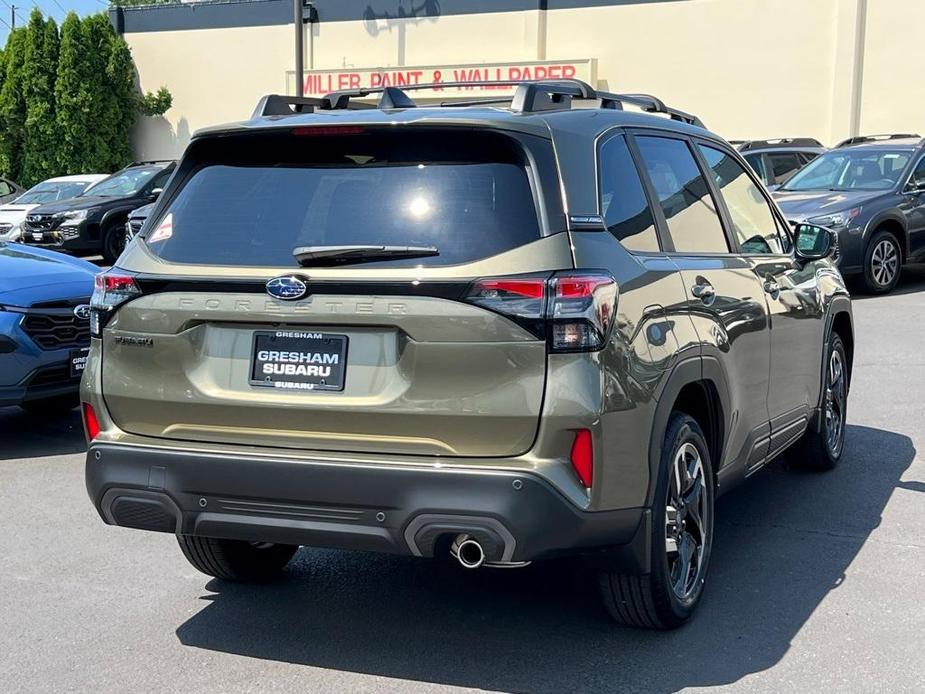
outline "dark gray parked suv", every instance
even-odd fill
[[[839,234],[839,267],[844,275],[860,275],[870,293],[887,293],[895,287],[900,277],[901,266],[906,263],[925,261],[925,142],[917,135],[899,134],[855,137],[843,142],[808,165],[774,193],[774,197],[789,220],[829,226]]]
[[[229,580],[261,580],[279,573],[301,545],[455,558],[463,567],[512,567],[564,554],[580,556],[599,573],[604,602],[616,621],[664,629],[684,623],[702,598],[713,540],[714,499],[790,448],[794,461],[817,469],[834,467],[842,455],[853,346],[851,302],[832,260],[833,234],[806,224],[793,232],[741,157],[727,143],[654,97],[599,93],[580,81],[522,83],[506,102],[418,108],[404,91],[385,88],[377,109],[356,101],[372,92],[340,92],[321,99],[266,97],[250,121],[197,133],[152,214],[112,269],[97,278],[91,314],[92,348],[81,390],[89,450],[86,463],[87,492],[104,520],[113,525],[174,533],[189,562],[207,574]],[[628,103],[663,116],[621,110]]]
[[[818,140],[811,138],[778,138],[767,140],[741,141],[733,143],[739,151],[769,189],[773,190],[783,185],[805,165],[827,150]]]

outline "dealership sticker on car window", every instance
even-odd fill
[[[172,235],[173,229],[172,213],[168,213],[168,214],[159,225],[147,240],[149,244],[169,239]]]

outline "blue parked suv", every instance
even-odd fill
[[[77,393],[89,346],[89,301],[97,268],[92,263],[48,250],[15,244],[0,243],[0,406],[18,405],[25,409],[45,412],[73,408],[78,402]]]

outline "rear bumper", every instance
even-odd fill
[[[545,480],[529,473],[422,466],[339,464],[302,459],[243,456],[102,443],[91,445],[87,455],[86,481],[88,493],[104,521],[112,525],[198,536],[384,552],[428,557],[442,550],[442,542],[462,532],[480,538],[489,561],[524,561],[592,549],[635,545],[645,515],[642,509],[590,512],[578,509]]]

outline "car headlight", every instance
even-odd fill
[[[78,223],[86,219],[89,210],[83,209],[85,210],[74,210],[61,213],[55,216],[59,219],[63,219],[65,223]]]
[[[849,226],[852,220],[861,215],[862,207],[856,207],[851,209],[840,212],[813,218],[806,220],[811,224],[827,227],[836,228],[845,228]]]

